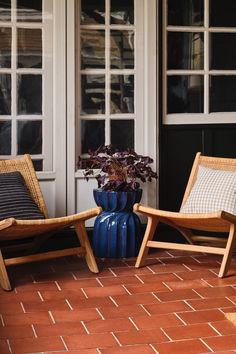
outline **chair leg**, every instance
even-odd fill
[[[12,289],[8,276],[4,260],[2,254],[1,249],[0,252],[0,284],[3,289],[7,291],[13,290]]]
[[[236,233],[235,224],[231,224],[229,234],[227,243],[225,249],[225,251],[218,276],[221,278],[226,274],[229,268],[231,262],[232,254],[234,250],[236,243]]]
[[[74,226],[77,236],[80,242],[81,246],[85,248],[86,252],[85,258],[88,266],[92,273],[97,273],[99,272],[95,258],[89,241],[85,226],[84,221],[82,221],[75,225]]]
[[[154,233],[156,229],[157,225],[160,219],[153,216],[148,216],[148,221],[144,237],[139,253],[137,259],[135,266],[137,268],[141,267],[139,266],[144,266],[145,261],[149,250],[149,247],[147,247],[147,243],[153,239]]]

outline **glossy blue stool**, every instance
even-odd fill
[[[138,216],[133,211],[133,205],[141,200],[142,190],[140,189],[134,191],[124,192],[105,191],[96,189],[94,191],[94,198],[97,205],[102,207],[104,212],[95,218],[93,237],[93,249],[94,255],[103,258],[120,258],[133,257],[137,256],[142,240],[141,223]]]

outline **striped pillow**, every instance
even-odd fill
[[[196,181],[186,202],[180,212],[187,213],[202,213],[215,212],[221,210],[228,212],[232,214],[236,215],[236,172],[219,170],[212,169],[201,166],[199,168]]]
[[[6,173],[0,173],[0,220],[12,217],[16,219],[44,219],[45,217],[29,193],[25,185],[22,177],[19,171],[14,172]]]

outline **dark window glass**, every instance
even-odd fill
[[[82,103],[81,107],[82,107],[81,113],[82,115],[87,114],[104,114],[105,112],[105,75],[81,75],[81,83],[82,99]]]
[[[236,76],[210,76],[210,112],[231,112],[236,111]]]
[[[123,151],[129,148],[134,148],[134,120],[126,120],[118,119],[116,120],[111,120],[111,143],[117,148],[118,148],[122,151]]]
[[[131,31],[123,30],[111,30],[111,68],[125,69],[126,68],[134,68],[134,31],[130,30]]]
[[[210,26],[215,27],[236,27],[236,15],[235,17],[236,9],[236,1],[234,0],[224,0],[226,1],[218,0],[210,0],[209,7],[210,5]]]
[[[43,171],[43,160],[32,160],[35,171]]]
[[[210,39],[211,37],[211,48],[210,59],[211,57],[210,64],[210,69],[235,70],[236,68],[236,34],[234,33],[212,33]]]
[[[27,21],[34,22],[41,22],[42,20],[42,0],[17,0],[17,19],[18,21],[22,21],[29,22]]]
[[[81,0],[81,24],[104,24],[105,22],[105,0]]]
[[[19,74],[18,77],[18,115],[25,114],[42,114],[42,75],[31,75]]]
[[[11,0],[1,0],[0,3],[0,17],[1,21],[7,21],[11,20]]]
[[[134,113],[134,75],[111,75],[111,105],[110,110],[112,114],[119,113]]]
[[[7,120],[9,121],[0,121],[0,155],[10,155],[11,153],[11,121]]]
[[[9,74],[0,74],[0,115],[11,115],[11,75]]]
[[[111,24],[134,24],[134,0],[111,0]]]
[[[175,75],[173,76],[168,76],[167,81],[167,113],[203,113],[203,76],[197,75],[183,75],[179,76]]]
[[[34,29],[18,28],[18,67],[21,68],[41,68],[42,66],[42,33],[41,29]]]
[[[0,68],[10,68],[11,66],[11,43],[12,41],[11,30],[12,29],[4,27],[6,28],[1,27],[0,30]]]
[[[18,154],[23,154],[27,153],[32,154],[41,154],[42,152],[42,121],[40,120],[34,121],[24,120],[20,120],[22,121],[18,121],[17,130],[18,144],[18,148],[17,150]]]
[[[89,149],[94,150],[96,150],[100,145],[104,145],[105,143],[105,121],[103,120],[83,120],[81,121],[82,125],[81,129],[82,131],[82,153],[87,153]]]
[[[204,17],[204,0],[168,0],[168,25],[185,26],[201,26],[203,25]]]
[[[168,61],[167,65],[168,69],[203,69],[204,65],[204,39],[203,33],[181,32],[168,32],[168,51],[167,58],[168,56]]]
[[[81,30],[81,67],[82,69],[93,68],[105,68],[105,31],[103,30],[89,30],[85,29],[87,30]]]

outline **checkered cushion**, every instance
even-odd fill
[[[202,213],[215,212],[221,210],[228,212],[232,214],[236,215],[236,172],[229,171],[217,170],[212,169],[201,166],[199,168],[196,181],[185,204],[180,212],[187,213]]]

